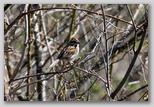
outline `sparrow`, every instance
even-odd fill
[[[79,52],[79,48],[80,40],[79,42],[78,38],[74,37],[72,37],[68,44],[64,47],[60,53],[57,58],[49,67],[50,68],[54,67],[59,61],[65,59],[70,62],[73,62],[76,58]]]

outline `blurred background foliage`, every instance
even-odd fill
[[[5,4],[4,7],[4,100],[7,101],[148,101],[148,4]],[[72,35],[80,39],[80,52],[76,61],[75,61],[73,66],[68,66],[65,61],[62,61],[52,69],[48,70],[50,65],[55,60],[62,49],[68,42]]]

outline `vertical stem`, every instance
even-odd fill
[[[25,24],[26,34],[28,46],[28,50],[27,57],[28,62],[27,67],[27,76],[31,75],[30,74],[30,61],[31,57],[30,56],[30,44],[31,46],[30,39],[30,15],[26,14],[25,17]],[[26,97],[27,95],[27,100],[29,100],[30,92],[30,87],[28,84],[27,89],[27,90]],[[29,6],[30,8],[29,4],[26,4],[25,7],[25,12],[28,12],[29,10]],[[27,84],[31,83],[30,82],[30,78],[27,78]]]
[[[41,16],[42,22],[43,30],[45,37],[45,42],[47,46],[48,51],[51,57],[51,52],[47,38],[47,34],[45,22],[45,17],[44,19],[45,15],[43,11],[44,10],[41,10]],[[46,88],[45,84],[42,84],[42,100],[45,101],[46,101],[46,95],[47,97],[46,92]],[[46,76],[42,76],[42,79],[46,78],[44,77]],[[42,7],[42,5],[39,6]]]
[[[4,93],[5,97],[4,95],[4,101],[11,101],[11,98],[9,92],[10,91],[9,78],[8,70],[6,64],[6,60],[4,60]]]
[[[41,16],[40,12],[37,12],[37,16],[36,14],[33,14],[34,22],[35,22],[34,29],[34,35],[35,39],[34,41],[35,49],[35,53],[36,67],[36,72],[37,74],[42,73],[43,73],[42,66],[42,62],[41,64],[42,58],[42,48],[39,42],[41,42],[40,31],[40,22],[39,24]],[[46,100],[44,94],[45,90],[43,85],[42,83],[44,82],[40,81],[37,83],[37,84],[38,101],[44,101]],[[41,76],[40,74],[38,77],[37,75],[37,80],[42,80],[44,77],[44,75]],[[38,6],[40,6],[39,3]]]
[[[103,32],[104,30],[105,44],[105,52],[106,50],[105,60],[106,68],[105,66],[106,70],[105,69],[106,73],[107,85],[106,83],[107,87],[106,85],[108,95],[109,97],[109,101],[110,99],[110,89],[109,85],[110,87],[109,80],[109,69],[108,58],[109,60],[108,55],[109,57],[108,52],[108,41],[107,36],[106,25],[105,12],[102,5],[101,6],[102,13],[103,15],[102,14],[104,21],[104,28]]]

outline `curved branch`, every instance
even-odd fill
[[[4,35],[6,35],[6,34],[15,23],[21,18],[25,15],[28,14],[30,14],[36,11],[45,10],[58,9],[66,9],[77,10],[84,11],[88,13],[99,15],[103,15],[102,14],[95,12],[90,11],[86,9],[81,9],[66,7],[67,8],[61,7],[63,8],[59,8],[55,7],[57,8],[43,8],[32,10],[33,11],[24,12],[20,14],[19,13],[19,17],[18,15],[13,22],[4,30]],[[119,20],[119,21],[132,25],[134,24],[130,23],[127,21],[123,19],[120,19],[111,15],[107,14],[104,15],[107,17],[108,17]]]

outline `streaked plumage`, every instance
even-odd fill
[[[73,37],[70,41],[63,49],[60,53],[57,58],[57,60],[54,60],[56,61],[52,63],[49,68],[51,68],[55,66],[60,60],[65,59],[69,61],[74,61],[76,58],[79,52],[79,44],[80,44],[79,40],[75,37]]]

